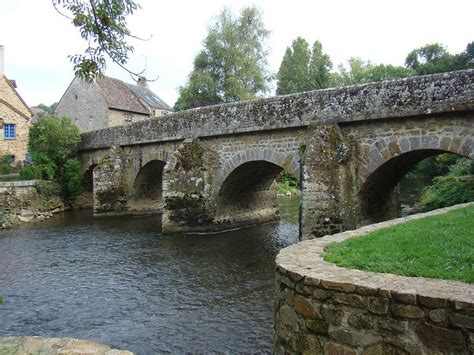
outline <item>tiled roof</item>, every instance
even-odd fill
[[[133,91],[136,96],[137,96],[149,106],[149,107],[154,108],[170,110],[172,108],[153,92],[149,88],[138,85],[134,85],[126,83],[125,85],[131,90]]]
[[[117,79],[116,79],[105,76],[97,80],[97,84],[102,95],[108,104],[109,108],[145,114],[150,114],[149,110],[128,87],[125,83]]]

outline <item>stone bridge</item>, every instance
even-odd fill
[[[275,178],[285,169],[301,181],[300,239],[309,239],[396,217],[400,214],[398,182],[419,160],[442,153],[449,152],[474,159],[474,69],[443,74],[308,92],[253,101],[228,104],[190,110],[121,127],[116,127],[83,134],[80,154],[82,165],[93,189],[95,215],[162,213],[162,233],[205,232],[223,230],[279,218],[274,185]]]

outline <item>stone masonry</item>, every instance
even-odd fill
[[[431,215],[438,214],[469,205],[465,204],[368,226],[353,231],[302,242],[281,250],[276,260],[275,335],[274,354],[328,354],[333,355],[406,354],[474,354],[474,286],[463,282],[441,280],[383,274],[343,268],[323,261],[322,254],[326,245],[366,234],[375,230]]]
[[[95,202],[95,214],[118,214],[144,212],[162,212],[163,233],[219,231],[278,218],[273,181],[283,169],[301,180],[301,239],[311,239],[399,216],[400,210],[397,184],[401,177],[418,162],[427,157],[445,152],[449,152],[474,159],[474,69],[456,72],[333,89],[328,89],[253,101],[227,104],[185,111],[124,126],[83,133],[80,155],[84,171],[90,169],[105,156],[112,146],[121,158],[94,173],[94,186],[104,197],[106,189],[111,197],[120,191],[120,204],[104,200]],[[142,196],[155,196],[147,200]]]

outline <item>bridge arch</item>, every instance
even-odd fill
[[[129,206],[130,210],[136,213],[140,213],[155,214],[161,212],[162,206],[163,184],[163,174],[166,163],[166,161],[155,159],[149,159],[146,163],[142,165],[135,177],[133,182],[132,193],[132,198],[130,199]]]
[[[248,150],[233,157],[223,170],[220,176],[216,201],[216,222],[225,224],[229,222],[232,226],[247,225],[257,222],[274,220],[279,218],[278,202],[276,197],[275,182],[276,177],[283,171],[289,172],[299,180],[300,178],[299,164],[295,161],[295,157],[268,150]]]
[[[361,167],[362,172],[359,180],[358,199],[360,211],[360,224],[367,224],[379,222],[389,219],[398,217],[400,213],[400,206],[399,195],[397,187],[400,180],[419,162],[430,157],[445,153],[452,153],[467,158],[474,159],[474,142],[473,138],[474,132],[471,127],[471,133],[465,131],[466,127],[446,127],[437,132],[429,135],[414,135],[404,136],[400,138],[382,139],[377,140],[372,146],[372,150],[365,155],[370,158]],[[457,134],[462,131],[462,135]]]
[[[226,161],[219,175],[218,182],[218,186],[222,186],[224,182],[234,171],[238,167],[246,163],[257,161],[265,161],[274,165],[281,167],[281,169],[286,171],[294,176],[300,181],[300,170],[299,157],[296,152],[295,154],[287,153],[282,153],[272,149],[248,149],[236,154]]]

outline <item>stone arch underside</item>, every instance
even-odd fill
[[[83,176],[82,185],[86,193],[92,193],[93,191],[94,182],[93,177],[93,172],[95,168],[98,164],[91,164],[85,171]]]
[[[374,141],[370,141],[371,137],[358,137],[360,147],[358,168],[357,203],[359,210],[358,224],[362,225],[379,222],[401,216],[398,181],[419,162],[429,157],[445,153],[451,153],[468,158],[474,159],[474,127],[470,120],[470,116],[455,117],[442,117],[425,119],[419,118],[413,118],[391,124],[393,133],[389,134],[383,131],[385,125],[371,127],[371,132],[379,137]],[[408,126],[410,129],[404,132]]]
[[[152,160],[141,167],[134,180],[133,187],[132,197],[129,202],[129,210],[136,213],[160,213],[162,208],[163,180],[163,173],[166,162],[159,160]]]
[[[361,215],[360,218],[362,224],[367,224],[380,222],[400,216],[400,203],[398,185],[399,181],[417,164],[424,159],[441,154],[448,153],[453,153],[468,158],[472,158],[472,154],[463,154],[446,150],[438,149],[421,149],[401,154],[390,159],[380,166],[368,176],[359,192],[359,199]]]
[[[249,225],[262,222],[279,219],[278,202],[276,196],[275,183],[275,179],[284,168],[271,162],[264,160],[256,160],[243,163],[237,167],[226,177],[221,186],[217,197],[216,216],[216,222],[234,227],[241,225]]]

